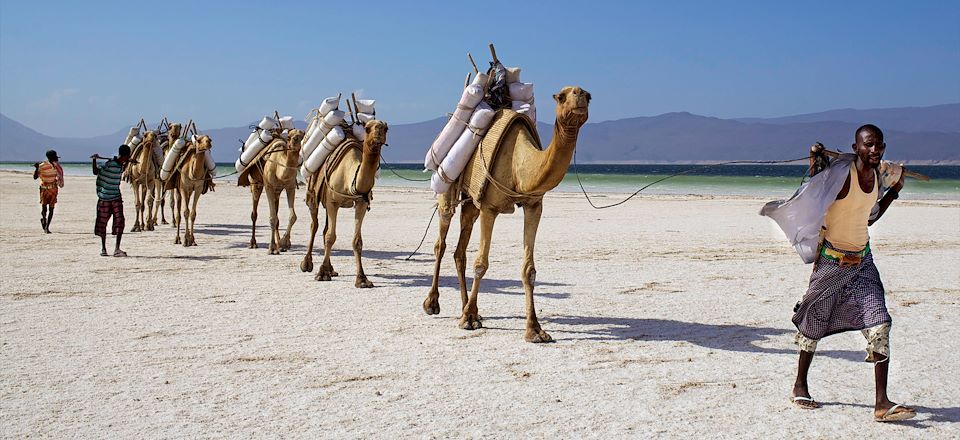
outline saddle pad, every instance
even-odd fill
[[[526,127],[536,141],[536,146],[542,150],[542,145],[537,130],[531,123],[528,117],[509,109],[498,110],[493,122],[465,168],[459,180],[460,190],[468,195],[478,207],[489,184],[487,178],[488,170],[492,168],[496,162],[498,152],[507,131],[516,124],[521,124]]]

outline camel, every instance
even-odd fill
[[[522,206],[524,213],[524,254],[521,266],[521,277],[525,293],[526,317],[525,341],[534,343],[551,342],[553,338],[541,328],[535,313],[533,291],[535,279],[534,247],[537,229],[541,218],[543,196],[561,182],[571,162],[580,128],[587,120],[590,94],[579,87],[565,87],[555,96],[557,116],[552,140],[547,149],[543,150],[534,125],[527,119],[510,110],[499,110],[491,125],[491,131],[501,123],[508,122],[499,138],[495,139],[489,133],[477,150],[497,148],[489,159],[475,152],[463,172],[447,192],[438,196],[438,210],[441,214],[438,239],[435,245],[435,264],[432,285],[422,306],[427,314],[439,314],[439,274],[442,257],[446,248],[445,239],[461,192],[469,194],[475,198],[463,204],[460,220],[460,235],[454,255],[462,302],[462,314],[459,321],[459,328],[470,330],[482,328],[477,302],[481,281],[490,264],[488,258],[494,223],[499,213],[512,213],[515,206]],[[466,250],[475,222],[479,218],[481,227],[479,252],[474,265],[475,273],[469,298],[466,289]],[[486,180],[491,184],[478,197],[473,189]]]
[[[357,269],[355,288],[371,288],[375,286],[367,278],[362,268],[361,257],[363,244],[361,235],[363,220],[371,201],[371,191],[375,183],[376,173],[379,168],[381,147],[385,145],[388,126],[385,122],[378,120],[371,120],[364,125],[365,139],[362,144],[350,135],[341,144],[326,160],[319,170],[308,179],[306,201],[311,213],[311,233],[306,254],[300,265],[302,272],[311,272],[313,268],[312,256],[315,238],[318,227],[318,211],[321,204],[326,210],[326,219],[323,233],[324,243],[324,259],[314,278],[319,281],[329,281],[338,274],[333,268],[330,259],[331,250],[336,240],[336,222],[339,208],[355,207],[355,230],[353,242],[353,248]]]
[[[156,149],[160,148],[157,136],[154,131],[146,131],[142,140],[132,155],[135,162],[128,167],[127,174],[135,195],[136,222],[130,232],[153,231],[156,223],[156,210],[155,197],[163,191],[160,186],[159,171],[160,166],[157,162],[156,156]]]
[[[200,197],[208,189],[208,173],[205,162],[205,153],[212,148],[212,141],[208,135],[200,135],[195,143],[191,142],[187,144],[178,161],[178,168],[168,185],[173,184],[179,191],[178,207],[182,203],[183,219],[186,223],[184,230],[184,237],[182,243],[184,247],[197,245],[194,235],[194,231],[197,205]],[[178,210],[173,218],[177,231],[175,244],[181,244],[180,233],[181,216]]]
[[[164,209],[166,201],[169,195],[171,211],[171,221],[176,214],[179,203],[179,193],[175,185],[168,187],[163,183],[160,184],[164,187],[159,191],[159,201],[160,205],[159,210],[162,224],[169,224],[165,217],[165,213]],[[181,132],[181,125],[178,123],[171,123],[168,128],[166,141],[162,143],[163,152],[164,158],[179,137]]]
[[[271,241],[268,250],[270,255],[278,255],[291,247],[290,238],[291,230],[297,219],[294,206],[297,184],[297,170],[299,165],[301,145],[305,133],[297,129],[289,131],[287,141],[278,136],[263,150],[261,159],[248,167],[249,173],[239,179],[238,184],[242,186],[250,185],[253,207],[251,214],[252,233],[249,245],[251,249],[258,247],[256,240],[256,224],[259,200],[262,192],[266,190],[270,211]],[[279,198],[282,191],[286,191],[289,211],[288,228],[281,239],[279,232]]]

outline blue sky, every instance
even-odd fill
[[[489,58],[487,43],[493,41],[504,64],[522,66],[524,80],[536,83],[539,120],[549,122],[554,118],[551,95],[565,85],[580,85],[592,93],[591,122],[680,111],[720,117],[771,117],[848,107],[863,108],[933,105],[960,101],[960,1],[845,2],[827,1],[631,2],[582,1],[518,2],[405,2],[399,1],[325,2],[166,1],[162,2],[33,2],[0,0],[0,112],[48,135],[83,137],[110,133],[144,118],[196,119],[200,129],[244,125],[274,110],[301,118],[324,97],[353,91],[378,101],[378,116],[391,123],[419,122],[453,111],[468,67],[467,51],[483,66]]]

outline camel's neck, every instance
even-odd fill
[[[291,148],[286,150],[282,154],[283,159],[282,162],[283,166],[277,167],[276,174],[280,181],[285,181],[296,178],[299,162],[299,152]]]
[[[369,138],[364,143],[362,148],[361,161],[356,181],[356,192],[359,194],[365,194],[371,191],[375,183],[376,173],[379,168],[380,154],[380,148],[368,144]]]
[[[530,165],[524,167],[535,172],[531,179],[521,179],[517,188],[520,193],[545,193],[558,186],[564,177],[571,161],[576,144],[580,126],[564,126],[557,120],[554,125],[554,130],[551,142],[546,150],[534,151],[530,161]]]

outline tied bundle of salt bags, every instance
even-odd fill
[[[485,102],[479,104],[471,117],[467,128],[456,141],[438,168],[431,178],[431,188],[438,194],[444,193],[459,176],[475,151],[490,125],[496,112]]]
[[[533,83],[528,83],[520,82],[520,68],[507,68],[507,85],[511,101],[511,108],[517,112],[525,115],[534,123],[536,123],[536,110],[534,102],[534,87]]]
[[[142,136],[140,132],[140,127],[136,126],[131,128],[128,133],[127,137],[125,139],[124,144],[132,148],[136,147],[142,140]]]
[[[305,161],[301,169],[301,173],[306,177],[308,177],[317,171],[323,163],[327,156],[335,150],[346,137],[344,130],[340,127],[336,126],[328,133],[320,144],[308,157]]]
[[[479,73],[468,87],[464,89],[455,111],[431,146],[426,155],[424,165],[425,169],[436,171],[441,163],[447,155],[454,143],[459,139],[478,104],[482,101],[485,92],[484,87],[488,79],[487,73]]]
[[[345,113],[338,109],[339,101],[339,97],[330,97],[324,99],[315,116],[312,118],[302,142],[301,153],[301,158],[305,159],[309,158],[318,145],[323,141],[333,128],[341,123],[345,117]]]
[[[375,100],[370,99],[356,100],[357,113],[358,112],[357,116],[359,124],[353,125],[352,130],[353,134],[356,139],[362,142],[365,140],[365,124],[370,121],[376,119],[375,114]]]
[[[170,149],[169,149],[161,167],[160,176],[161,180],[166,181],[171,175],[179,157],[186,146],[186,141],[182,138],[178,138]]]
[[[291,130],[295,128],[294,125],[293,116],[284,116],[280,118],[279,123],[281,129],[286,130]]]
[[[269,130],[270,129],[264,129],[260,130],[255,130],[248,138],[239,159],[235,163],[235,167],[238,172],[242,172],[258,154],[263,149],[273,140],[273,136]]]

